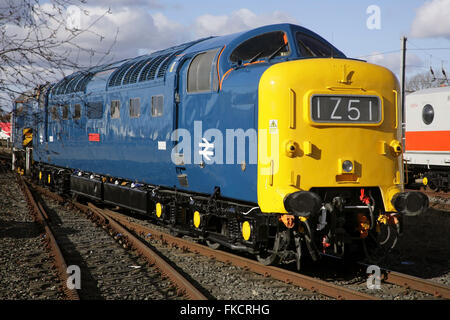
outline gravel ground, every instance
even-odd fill
[[[423,215],[412,217],[405,217],[404,224],[404,232],[393,252],[382,266],[392,270],[435,281],[450,286],[450,212],[433,208],[429,208]]]
[[[60,289],[59,280],[52,268],[52,262],[44,246],[41,230],[30,215],[23,193],[19,188],[12,173],[0,173],[0,300],[27,299],[65,299],[64,295]]]
[[[210,298],[221,300],[326,300],[331,298],[319,294],[310,292],[305,289],[276,280],[265,277],[232,265],[223,263],[210,258],[193,253],[186,253],[179,249],[163,245],[158,240],[150,239],[149,244],[175,264],[180,269],[194,280],[209,293]],[[165,229],[143,221],[130,218],[130,220],[155,228],[166,231]]]
[[[98,226],[77,210],[66,207],[47,197],[42,197],[46,211],[50,218],[53,232],[68,266],[73,265],[79,266],[81,273],[81,288],[78,292],[81,299],[92,300],[181,300],[186,298],[178,295],[171,282],[167,279],[162,278],[160,272],[150,265],[134,251],[124,249],[121,244],[108,234],[102,227]]]
[[[41,233],[28,211],[25,200],[11,173],[2,173],[0,179],[0,299],[63,299],[64,295],[55,284],[59,282],[51,268],[51,263],[41,240]],[[154,240],[149,243],[175,263],[178,268],[195,280],[213,299],[226,300],[309,300],[330,299],[322,295],[310,292],[295,286],[261,276],[234,266],[165,246]],[[405,217],[404,232],[398,243],[396,248],[380,266],[389,269],[450,285],[450,212],[431,208],[424,214],[417,217]],[[350,272],[346,272],[334,262],[325,260],[322,266],[305,264],[306,273],[313,273],[317,271],[316,275],[324,280],[379,296],[384,299],[403,300],[433,298],[428,295],[408,290],[394,285],[382,284],[382,290],[367,290],[365,277],[356,277]],[[323,273],[319,270],[329,270]]]

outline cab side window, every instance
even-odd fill
[[[259,35],[243,42],[230,54],[230,61],[235,63],[242,62],[256,61],[257,59],[280,56],[286,56],[290,54],[287,38],[285,33],[281,31],[275,31]]]
[[[213,50],[207,51],[199,54],[194,57],[189,65],[187,81],[187,92],[191,93],[200,92],[206,92],[211,91],[212,77],[212,66],[214,58],[218,52],[218,48]]]

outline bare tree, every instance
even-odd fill
[[[105,63],[117,36],[117,30],[112,42],[103,46],[98,46],[96,50],[79,40],[96,38],[100,43],[105,39],[105,35],[99,34],[93,28],[105,15],[110,14],[109,10],[90,18],[89,13],[84,7],[88,0],[0,0],[0,114],[2,105],[9,104],[20,94],[24,92],[32,92],[38,86],[59,80],[65,76],[74,72]]]
[[[440,71],[435,71],[432,69],[429,71],[417,74],[412,77],[407,81],[406,86],[406,92],[413,92],[419,90],[430,88],[439,87],[443,85],[449,85],[449,81],[446,74],[445,70],[443,69]]]

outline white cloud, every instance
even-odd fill
[[[9,80],[8,85],[17,88],[23,86],[32,87],[48,80],[53,81],[76,71],[75,64],[79,68],[83,68],[134,57],[210,35],[218,36],[242,31],[269,24],[284,23],[296,23],[295,19],[284,13],[277,11],[269,13],[257,14],[248,9],[243,8],[225,15],[212,15],[206,14],[198,17],[191,23],[182,24],[171,19],[159,9],[164,8],[160,0],[90,0],[82,5],[78,21],[69,14],[60,15],[51,2],[40,3],[40,8],[51,15],[55,15],[61,19],[50,19],[48,14],[40,16],[20,14],[19,17],[32,17],[43,26],[37,30],[41,38],[46,38],[55,30],[54,46],[48,49],[55,53],[59,57],[64,57],[60,65],[50,65],[47,59],[31,57],[36,63],[30,66],[33,70],[26,68],[18,61],[23,74],[19,86],[10,81],[16,81],[12,71],[8,73]],[[30,26],[15,22],[14,19],[4,20],[4,29],[7,35],[18,39],[26,37]],[[88,29],[88,31],[80,34],[67,43],[73,34],[67,29],[68,25],[63,25],[69,20],[77,21],[78,29]],[[114,43],[111,53],[105,57],[103,53],[107,52]],[[14,4],[20,0],[7,0],[9,4]],[[0,81],[5,78],[5,74],[0,74]],[[5,16],[5,12],[0,12],[0,17]]]
[[[146,53],[162,49],[188,41],[190,36],[185,27],[174,21],[169,20],[164,14],[147,10],[143,7],[139,9],[133,7],[125,6],[112,8],[109,14],[104,15],[108,8],[98,6],[85,8],[89,13],[89,15],[82,14],[80,24],[82,29],[89,28],[89,32],[85,32],[78,37],[76,41],[78,45],[84,48],[91,48],[97,52],[105,52],[114,42],[112,60],[118,60],[133,57],[146,52]],[[98,22],[94,23],[98,18]],[[117,40],[115,38],[117,32]]]
[[[295,19],[284,13],[277,11],[271,13],[258,15],[248,9],[243,8],[226,15],[220,15],[216,16],[208,14],[200,16],[195,20],[194,26],[195,34],[199,37],[204,37],[212,35],[224,35],[247,30],[265,25],[280,23],[298,23]]]
[[[374,64],[380,65],[389,69],[398,75],[400,75],[401,61],[401,52],[385,54],[374,52],[371,56],[367,57],[367,61]],[[413,72],[417,72],[417,67],[423,67],[423,62],[420,57],[413,53],[408,53],[407,51],[406,58],[406,70],[408,73]]]
[[[114,34],[118,29],[118,36],[114,48],[114,59],[121,59],[155,51],[196,39],[212,35],[223,35],[246,30],[265,25],[285,22],[296,23],[295,19],[279,11],[266,14],[257,14],[245,8],[235,11],[228,15],[215,16],[207,14],[198,17],[192,25],[183,25],[170,19],[161,12],[153,10],[146,10],[150,7],[143,7],[139,9],[125,5],[131,0],[118,0],[124,6],[117,6],[111,9],[112,13],[107,15],[98,23],[93,26],[91,30],[98,34],[105,35],[106,39],[100,42],[98,37],[88,33],[79,38],[80,43],[96,50],[106,47],[111,43]],[[107,10],[103,5],[95,7],[88,7],[89,16],[83,16],[82,23],[86,27]],[[104,3],[104,0],[96,0],[96,2]]]
[[[411,36],[420,38],[429,37],[444,37],[450,40],[450,0],[433,0],[427,2],[417,10],[416,16],[411,27]]]
[[[93,6],[112,7],[110,8],[117,7],[145,7],[148,9],[160,9],[164,7],[160,2],[159,0],[88,0],[87,3],[89,6]]]

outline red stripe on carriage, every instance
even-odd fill
[[[405,139],[406,137],[406,151],[450,151],[450,131],[449,130],[445,131],[412,131],[406,132]]]

